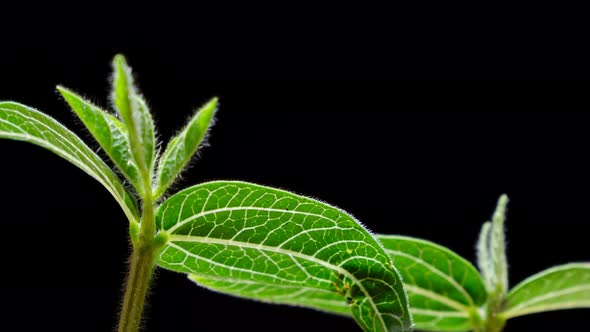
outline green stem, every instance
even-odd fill
[[[502,315],[498,314],[498,310],[492,310],[488,312],[488,316],[486,320],[486,324],[484,330],[482,331],[489,332],[501,332],[505,326],[506,320]]]
[[[153,275],[154,265],[154,260],[153,249],[148,247],[141,248],[138,246],[132,253],[130,268],[130,272],[127,281],[123,303],[122,311],[121,311],[118,329],[119,332],[138,332],[141,324],[141,319],[144,308],[150,281]]]
[[[504,300],[504,293],[502,289],[501,285],[498,285],[495,292],[488,293],[488,298],[486,311],[485,316],[483,323],[480,327],[480,332],[501,332],[506,324],[506,318],[502,315],[502,311]]]
[[[133,249],[130,265],[130,271],[127,279],[123,303],[118,328],[118,332],[137,332],[140,328],[146,300],[155,265],[155,254],[157,250],[154,240],[155,232],[154,207],[151,190],[146,190],[143,202],[142,221],[139,236]]]

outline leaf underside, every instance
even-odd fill
[[[0,102],[0,138],[24,141],[46,148],[72,163],[100,182],[110,192],[120,205],[130,222],[137,222],[138,218],[137,206],[134,198],[125,188],[118,178],[99,156],[95,153],[76,135],[52,118],[30,107],[15,102]]]
[[[590,308],[590,263],[572,263],[548,269],[530,277],[518,285],[508,294],[508,298],[503,315],[508,318],[546,311],[577,308]]]
[[[343,314],[348,309],[364,331],[409,331],[411,326],[411,320],[407,307],[407,300],[399,276],[391,264],[391,260],[377,241],[352,217],[338,209],[314,200],[280,190],[242,182],[211,182],[192,187],[173,195],[158,209],[156,221],[159,229],[169,234],[169,242],[165,245],[158,258],[159,265],[170,270],[189,274],[191,279],[208,288],[234,295],[277,303],[307,306]]]

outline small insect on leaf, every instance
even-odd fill
[[[278,303],[306,306],[326,311],[351,314],[364,331],[408,331],[412,325],[406,297],[399,275],[392,266],[391,259],[376,240],[351,216],[338,209],[315,200],[280,190],[242,182],[210,182],[188,188],[167,199],[158,209],[157,222],[159,229],[169,234],[169,239],[158,258],[158,264],[164,268],[189,274],[190,278],[202,286],[233,295]]]

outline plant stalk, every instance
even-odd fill
[[[155,230],[154,207],[151,190],[146,190],[143,202],[142,216],[142,220],[138,238],[134,247],[131,257],[129,274],[126,282],[124,298],[118,326],[118,332],[135,332],[139,331],[141,325],[143,312],[155,266],[155,256],[157,249],[154,243]]]

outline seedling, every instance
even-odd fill
[[[409,331],[414,326],[419,329],[438,331],[500,331],[508,318],[541,311],[590,306],[590,264],[571,264],[551,269],[532,277],[508,292],[503,226],[506,197],[501,199],[492,223],[484,224],[478,248],[481,275],[465,260],[447,249],[427,241],[397,236],[373,236],[353,217],[339,209],[316,200],[277,189],[238,181],[218,181],[199,184],[174,193],[168,190],[205,140],[218,106],[218,100],[214,98],[201,107],[164,149],[159,141],[149,109],[134,83],[130,68],[122,56],[116,56],[113,63],[112,96],[113,113],[105,111],[65,87],[58,87],[59,92],[115,166],[114,171],[77,136],[52,118],[30,107],[14,102],[0,102],[0,137],[29,142],[50,150],[78,167],[104,185],[119,204],[128,220],[132,252],[118,329],[122,332],[138,332],[150,281],[156,267],[186,274],[189,279],[202,286],[228,294],[270,302],[303,306],[352,317],[364,331]]]
[[[117,168],[116,173],[77,136],[50,117],[32,108],[13,102],[0,102],[0,137],[30,142],[50,150],[74,164],[103,184],[120,205],[129,222],[129,232],[133,250],[118,329],[125,332],[138,331],[149,285],[155,266],[186,274],[192,280],[204,286],[261,300],[307,306],[351,314],[363,330],[370,331],[410,330],[411,322],[407,299],[399,275],[381,244],[361,225],[344,211],[315,200],[280,190],[244,182],[220,181],[204,183],[173,193],[168,190],[203,142],[213,121],[218,102],[215,97],[205,104],[161,151],[148,106],[134,84],[130,68],[122,56],[116,56],[113,62],[112,96],[113,113],[106,112],[65,87],[57,87],[60,93]],[[333,284],[333,275],[340,275],[342,288]]]

